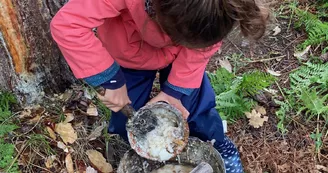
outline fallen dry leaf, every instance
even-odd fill
[[[294,55],[296,58],[305,59],[303,56],[306,54],[308,54],[306,53],[310,50],[311,46],[310,44],[309,46],[305,47],[307,48],[302,51],[296,52],[295,51]]]
[[[67,153],[69,151],[68,148],[63,142],[59,141],[58,143],[57,141],[57,146],[58,148],[63,149],[63,151]]]
[[[249,118],[249,125],[253,126],[254,128],[258,128],[262,126],[264,125],[262,124],[266,121],[268,121],[268,117],[267,116],[263,116],[263,118],[261,117],[261,113],[257,112],[254,108],[251,113],[249,112],[244,113],[246,114],[247,118]]]
[[[90,116],[98,116],[98,111],[96,105],[95,106],[92,102],[87,109],[87,114]]]
[[[101,136],[103,130],[106,126],[106,123],[101,124],[103,125],[97,127],[87,138],[87,139],[91,141],[94,140],[100,136]]]
[[[35,124],[39,122],[41,118],[41,116],[40,115],[36,115],[36,116],[28,121],[29,124]]]
[[[68,123],[72,121],[73,119],[74,121],[74,117],[73,113],[65,113],[66,118],[64,122],[64,123]]]
[[[113,172],[113,168],[112,168],[111,164],[107,163],[106,160],[101,153],[95,150],[87,150],[86,153],[90,161],[94,167],[98,170],[103,173],[109,173]]]
[[[77,134],[70,123],[59,123],[57,124],[56,124],[55,128],[55,132],[57,132],[60,136],[64,142],[65,144],[70,143],[74,143],[77,138]]]
[[[255,108],[255,110],[261,114],[262,115],[266,115],[266,109],[262,106],[258,106],[258,104]]]
[[[73,161],[72,160],[71,154],[67,154],[66,159],[65,157],[65,162],[66,168],[68,173],[74,173]]]
[[[281,76],[281,73],[279,72],[274,71],[269,69],[265,70],[270,74],[274,76]]]
[[[53,167],[53,162],[55,161],[56,157],[57,156],[54,155],[47,157],[47,159],[45,163],[46,168],[51,169],[49,168]]]
[[[278,26],[277,26],[272,30],[274,31],[273,36],[274,36],[278,35],[281,31],[281,28]]]
[[[229,61],[229,60],[226,59],[222,60],[220,58],[219,62],[220,66],[224,68],[231,73],[232,71],[232,67]]]
[[[46,129],[49,134],[50,137],[54,140],[56,140],[56,135],[54,131],[49,127],[47,125]]]
[[[266,89],[266,88],[263,90],[271,94],[276,95],[278,92],[278,90],[272,89]]]

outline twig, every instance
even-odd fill
[[[282,51],[285,51],[288,47],[289,49],[289,45],[290,46],[297,41],[299,41],[297,40],[301,38],[306,34],[302,34],[302,35],[298,37],[292,41],[287,45],[286,46]]]
[[[36,124],[29,130],[22,135],[24,135],[28,134],[30,132],[39,124],[41,120],[44,116],[42,115]],[[22,136],[21,134],[20,136]]]
[[[267,61],[276,60],[284,57],[287,55],[280,55],[282,56],[272,57],[274,58],[260,59],[248,61],[245,61],[241,60],[241,62],[248,63],[264,62]]]
[[[11,116],[5,119],[0,125],[3,125],[4,124],[9,120],[15,116],[19,114],[19,112],[17,112],[15,113]]]
[[[244,53],[238,46],[229,39],[227,39],[230,43],[240,51],[240,53]]]
[[[328,160],[328,157],[320,153],[318,153],[319,155],[323,157],[327,160]]]
[[[53,172],[49,170],[40,166],[34,164],[29,162],[29,164],[33,166],[41,169],[48,172],[52,173]]]

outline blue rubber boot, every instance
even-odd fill
[[[238,150],[237,149],[231,140],[226,136],[225,136],[223,141],[219,144],[214,144],[214,147],[218,150],[222,157],[224,161],[227,173],[243,173],[243,169],[239,154]]]

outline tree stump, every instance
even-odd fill
[[[1,59],[0,68],[0,89],[13,91],[18,97],[22,104],[28,104],[40,101],[41,92],[50,93],[54,93],[62,91],[70,85],[75,79],[70,71],[57,46],[51,37],[49,24],[52,18],[59,9],[68,0],[0,0],[0,55]]]

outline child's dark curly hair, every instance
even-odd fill
[[[217,43],[226,37],[236,23],[240,26],[242,33],[246,36],[255,39],[259,39],[265,32],[267,16],[263,14],[263,10],[258,6],[255,0],[152,0],[154,10],[156,15],[155,18],[161,27],[171,38],[174,43],[185,46],[189,48],[205,48]]]

